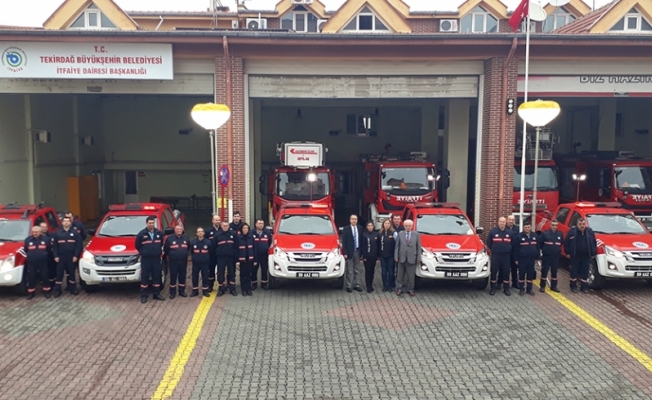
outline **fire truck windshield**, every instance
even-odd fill
[[[103,223],[98,230],[97,235],[111,237],[136,236],[140,231],[146,227],[146,221],[147,215],[141,216],[109,216]],[[155,222],[158,227],[157,220]]]
[[[433,186],[435,181],[435,174],[433,168],[419,167],[395,167],[393,168],[383,168],[381,172],[381,184],[382,190],[394,194],[424,194],[433,190]]]
[[[546,167],[538,166],[537,187],[537,191],[552,191],[558,189],[558,183],[556,173],[556,168],[552,167]],[[534,166],[526,166],[525,175],[525,190],[529,191],[533,190],[534,184]],[[515,166],[514,173],[514,191],[521,191],[521,166]]]
[[[30,234],[30,221],[24,220],[4,220],[0,219],[0,241],[24,241]]]
[[[318,216],[302,215],[284,215],[280,223],[278,230],[278,234],[297,235],[333,235],[335,232],[330,217],[323,215]]]
[[[634,166],[632,167],[619,167],[615,168],[616,185],[619,189],[638,192],[652,192],[652,167],[638,166]]]
[[[418,232],[428,235],[470,235],[474,233],[466,218],[462,215],[419,215],[416,224]]]
[[[628,214],[589,214],[587,217],[587,223],[596,233],[613,234],[649,234],[649,233],[636,218]]]
[[[314,200],[322,198],[330,194],[330,187],[329,174],[324,172],[296,171],[298,172],[278,173],[276,177],[276,195],[288,200]],[[313,181],[309,180],[314,177]]]

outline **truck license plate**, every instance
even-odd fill
[[[645,277],[647,278],[652,277],[652,272],[635,272],[634,276],[637,277]]]
[[[456,278],[464,278],[468,277],[468,272],[445,272],[445,277]]]
[[[119,276],[117,277],[103,277],[102,280],[104,282],[115,282],[126,281],[127,279],[127,277],[123,277]]]
[[[297,272],[296,275],[297,278],[319,278],[319,273],[315,272]]]

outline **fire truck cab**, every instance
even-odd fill
[[[334,207],[334,191],[335,177],[333,171],[323,165],[327,150],[322,144],[311,142],[289,142],[277,144],[276,153],[280,160],[281,166],[275,169],[267,177],[261,176],[261,194],[269,195],[268,208],[269,223],[272,227],[279,211],[282,207],[294,204],[311,203],[320,204],[330,209]]]
[[[16,203],[0,206],[0,286],[14,286],[19,294],[25,294],[27,289],[27,272],[25,266],[26,256],[23,249],[24,240],[30,236],[32,227],[39,225],[43,222],[47,223],[49,233],[56,232],[60,225],[60,221],[55,210],[42,204],[36,205],[20,205]]]
[[[135,246],[136,235],[146,227],[146,218],[153,215],[156,219],[156,227],[167,236],[174,233],[174,228],[178,225],[183,227],[184,215],[166,204],[150,203],[130,203],[109,206],[109,211],[104,217],[96,230],[92,229],[88,231],[93,238],[86,246],[79,263],[80,285],[88,292],[96,291],[101,284],[112,283],[139,282],[141,277],[140,258]],[[165,263],[162,269],[162,287],[165,286],[167,270]]]
[[[575,155],[559,155],[559,163],[562,183],[567,190],[562,191],[562,198],[566,201],[614,202],[620,203],[621,207],[632,211],[637,218],[646,226],[648,230],[652,229],[652,160],[636,158],[632,152],[604,151],[585,152]],[[581,177],[585,180],[572,179],[573,175]]]
[[[490,260],[483,242],[479,236],[483,231],[482,227],[475,229],[466,215],[457,203],[431,203],[423,204],[407,205],[403,212],[403,220],[409,219],[414,222],[414,228],[421,236],[422,251],[421,256],[421,266],[416,269],[416,276],[421,279],[452,280],[470,280],[473,286],[480,290],[485,289],[489,281],[490,273]]]
[[[437,173],[437,169],[435,164],[426,160],[426,152],[412,152],[408,157],[367,155],[361,156],[364,166],[363,215],[366,211],[367,220],[372,220],[376,230],[381,229],[383,220],[390,217],[395,213],[400,213],[409,204],[417,204],[432,203],[438,200],[437,182],[440,177]]]
[[[278,288],[281,280],[307,279],[332,280],[334,288],[342,288],[344,282],[345,260],[341,253],[341,245],[332,210],[327,205],[311,203],[287,204],[278,211],[273,233],[274,240],[269,253],[269,284],[271,288]]]
[[[588,281],[591,288],[600,290],[605,284],[607,279],[645,279],[652,285],[652,235],[631,211],[622,208],[619,203],[577,202],[561,204],[553,213],[549,213],[540,223],[540,230],[544,231],[550,228],[550,222],[553,218],[558,220],[558,229],[566,236],[571,228],[576,225],[579,218],[584,218],[595,233],[598,246],[596,260],[591,262]]]

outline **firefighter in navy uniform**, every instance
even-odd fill
[[[237,296],[235,277],[235,259],[237,251],[236,242],[236,235],[229,227],[228,221],[222,221],[220,230],[215,236],[216,245],[215,250],[217,265],[217,276],[219,287],[217,296],[221,296],[225,294],[227,290],[227,278],[228,280],[228,289],[231,295]],[[227,275],[225,278],[225,271]]]
[[[51,252],[51,239],[46,235],[41,235],[41,228],[35,225],[32,229],[31,236],[25,240],[23,249],[26,255],[28,272],[27,299],[30,300],[35,297],[36,285],[36,279],[40,276],[43,293],[46,298],[50,298],[50,293],[51,289],[48,276],[48,263]]]
[[[251,279],[254,267],[257,263],[256,253],[254,248],[255,244],[254,238],[247,223],[242,224],[241,232],[237,238],[237,243],[238,249],[236,266],[240,267],[240,279],[242,295],[245,296],[252,296],[252,286]]]
[[[156,216],[149,216],[146,220],[147,227],[139,232],[135,240],[135,246],[140,255],[141,263],[141,282],[140,287],[141,303],[146,303],[148,299],[148,291],[150,275],[153,283],[153,299],[162,301],[166,299],[160,295],[162,267],[161,258],[163,251],[163,240],[164,234],[160,230],[156,229]]]
[[[54,260],[54,256],[52,252],[53,247],[54,243],[53,235],[50,235],[48,228],[47,222],[42,222],[39,224],[41,231],[41,236],[46,237],[50,240],[50,253],[48,259],[48,268],[49,286],[51,290],[55,287],[56,277],[56,268],[57,264]]]
[[[519,288],[518,283],[519,274],[518,273],[518,266],[515,262],[513,255],[510,261],[511,280],[512,288]],[[519,225],[515,224],[515,215],[509,215],[506,219],[506,228],[512,230],[514,235],[520,234],[520,229]],[[498,285],[498,290],[500,290],[501,282],[504,280],[510,281],[509,276],[505,277],[501,276],[500,275]]]
[[[550,229],[543,232],[539,237],[539,246],[542,252],[542,263],[540,285],[540,292],[544,293],[546,286],[548,274],[549,270],[551,273],[551,279],[550,290],[554,292],[560,292],[557,286],[558,282],[557,277],[559,261],[561,254],[561,250],[564,239],[563,233],[558,230],[558,221],[554,218],[551,222]]]
[[[69,218],[72,222],[72,227],[77,230],[80,235],[82,242],[85,241],[88,236],[87,230],[85,228],[82,222],[78,220],[75,219],[72,212],[68,211],[64,215]]]
[[[575,227],[571,228],[564,242],[564,250],[570,260],[571,267],[570,276],[570,288],[573,293],[578,293],[577,282],[578,277],[581,282],[581,291],[586,294],[589,293],[588,277],[591,260],[594,259],[597,253],[597,243],[595,235],[592,229],[587,226],[587,221],[583,218],[579,218]]]
[[[211,241],[212,247],[211,246],[210,260],[208,270],[208,288],[209,294],[214,289],[217,263],[215,252],[216,244],[215,238],[215,234],[220,230],[221,221],[221,217],[215,213],[212,217],[212,226],[205,233],[205,237]]]
[[[229,224],[229,228],[238,236],[241,232],[242,227],[244,223],[241,218],[241,214],[237,211],[236,210],[233,214],[233,221]]]
[[[506,218],[500,217],[498,223],[498,227],[493,228],[488,234],[486,243],[491,255],[491,286],[490,295],[495,295],[497,287],[497,279],[499,275],[503,277],[503,289],[506,296],[511,296],[509,285],[509,273],[513,247],[512,242],[514,235],[511,229],[506,228]]]
[[[199,295],[199,275],[201,272],[202,280],[202,293],[204,297],[210,297],[208,275],[208,270],[211,257],[210,255],[212,247],[211,241],[205,237],[205,233],[203,228],[199,227],[196,232],[197,237],[190,242],[190,248],[192,263],[192,283],[193,287],[190,297],[195,297]]]
[[[261,218],[255,221],[255,229],[253,232],[255,253],[257,258],[257,263],[252,270],[252,282],[251,289],[256,290],[258,283],[258,267],[260,267],[261,273],[261,287],[265,290],[269,290],[268,281],[268,257],[269,249],[272,243],[272,234],[269,230],[265,229],[264,222]]]
[[[64,217],[62,221],[62,226],[53,236],[54,245],[52,251],[53,251],[54,259],[57,264],[57,273],[54,292],[54,297],[57,298],[63,293],[61,288],[65,272],[68,278],[67,287],[71,294],[75,295],[79,294],[76,288],[75,271],[75,265],[82,250],[82,241],[78,231],[71,226],[72,222],[70,218]]]
[[[535,262],[541,258],[537,235],[531,231],[531,225],[529,221],[525,221],[523,227],[523,232],[519,233],[515,238],[514,251],[513,257],[514,261],[518,267],[519,273],[519,295],[523,296],[525,294],[534,296],[533,287],[533,282],[536,277]]]
[[[164,245],[164,257],[169,263],[170,270],[169,299],[175,299],[177,292],[177,285],[179,297],[187,297],[185,290],[190,239],[183,232],[183,228],[179,224],[174,228],[175,234],[167,238]]]

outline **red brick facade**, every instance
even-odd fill
[[[436,19],[411,19],[407,21],[409,25],[412,30],[412,33],[434,33],[439,31],[440,20]]]
[[[514,152],[515,144],[516,114],[507,117],[505,144],[505,152],[504,179],[503,183],[504,195],[501,208],[499,198],[500,143],[501,131],[501,116],[506,114],[506,106],[503,102],[502,95],[502,80],[506,57],[495,57],[485,61],[484,72],[485,76],[484,85],[483,101],[482,154],[482,181],[480,197],[481,209],[480,225],[488,228],[495,225],[499,214],[505,215],[511,214],[512,206]],[[517,95],[518,60],[515,56],[510,63],[508,77],[508,98],[516,99]]]
[[[245,221],[247,221],[245,197],[246,192],[245,165],[245,126],[244,103],[245,96],[244,89],[244,62],[242,58],[231,57],[231,87],[232,99],[231,108],[232,138],[232,158],[233,162],[230,167],[233,190],[234,210],[241,213]],[[225,57],[215,59],[215,103],[227,104],[226,91],[226,74]],[[227,124],[217,131],[217,167],[227,163]]]

